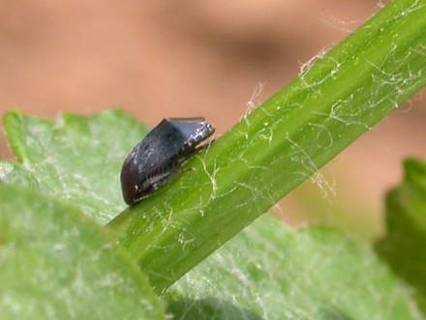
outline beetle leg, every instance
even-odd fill
[[[150,178],[149,178],[148,182],[155,188],[160,186],[164,184],[170,179],[171,174],[170,170],[169,172],[165,172],[154,176]]]
[[[213,142],[212,140],[211,142],[204,144],[196,148],[195,148],[190,152],[186,154],[177,160],[179,166],[180,166],[195,155],[205,150],[209,150],[208,149]]]
[[[194,153],[192,154],[195,154],[203,151],[204,150],[208,150],[215,141],[215,139],[213,139],[208,142],[194,149]]]
[[[170,172],[158,174],[151,177],[146,180],[142,186],[143,192],[141,196],[134,200],[134,204],[148,197],[154,192],[164,185],[168,183],[168,182],[172,177],[172,173],[170,170]]]
[[[183,167],[184,163],[195,155],[205,150],[209,150],[208,149],[215,140],[211,140],[211,141],[196,148],[194,150],[178,160],[178,166],[183,168],[181,170],[182,172],[186,172],[190,170],[194,170],[194,168],[190,167]]]
[[[213,139],[208,142],[204,144],[193,149],[190,153],[185,156],[183,161],[185,161],[195,155],[205,150],[208,150],[210,147],[215,141],[215,139]]]

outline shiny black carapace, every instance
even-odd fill
[[[121,181],[123,196],[126,203],[132,205],[145,198],[167,183],[170,179],[177,171],[182,163],[201,149],[200,144],[211,136],[215,130],[212,125],[203,118],[171,118],[162,120],[154,129],[153,128],[143,140],[134,147],[125,160],[121,172]]]

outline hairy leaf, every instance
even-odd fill
[[[15,170],[26,171],[25,178],[17,178],[23,175],[11,170],[10,165],[3,165],[0,172],[2,180],[16,183],[27,184],[30,178],[32,185],[37,184],[38,188],[44,193],[65,199],[77,206],[84,212],[101,224],[105,224],[126,207],[119,190],[119,172],[123,161],[126,155],[133,146],[143,138],[147,131],[146,127],[138,123],[135,119],[121,111],[108,111],[92,117],[86,117],[74,115],[64,115],[55,123],[37,118],[24,116],[16,112],[10,113],[5,116],[4,123],[10,144],[20,164],[15,165]]]
[[[179,281],[168,293],[169,311],[177,319],[284,319],[288,318],[349,319],[361,319],[370,314],[372,319],[409,319],[416,314],[415,306],[406,291],[365,246],[357,244],[329,229],[309,229],[301,231],[294,231],[271,218],[264,217],[245,230],[230,242]],[[28,172],[12,170],[12,164],[3,164],[3,181],[26,181],[30,185],[33,180],[26,176]],[[98,198],[111,201],[111,192],[98,192]],[[89,148],[87,156],[89,160],[95,157],[96,148]],[[126,131],[135,129],[122,127],[123,132],[116,133],[124,136]],[[115,185],[113,193],[120,194],[119,186]],[[111,176],[119,176],[118,165]],[[110,125],[104,124],[103,130],[108,131]],[[86,120],[92,121],[98,117],[93,117]],[[103,171],[96,171],[100,176]],[[162,252],[167,255],[167,249]]]
[[[3,185],[0,189],[0,319],[159,319],[163,319],[162,307],[145,277],[133,262],[123,253],[115,249],[110,235],[85,217],[77,210],[34,192]]]
[[[6,162],[0,162],[0,181],[3,183],[12,184],[26,187],[32,189],[38,190],[39,186],[37,181],[31,173],[25,169],[19,164],[10,163]]]
[[[254,320],[269,319],[416,319],[418,315],[414,302],[409,297],[407,289],[398,284],[397,280],[366,246],[358,244],[330,229],[311,228],[299,231],[290,230],[271,217],[262,217],[187,274],[169,289],[169,311],[173,313],[177,319],[233,319],[250,319]]]

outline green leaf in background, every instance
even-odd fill
[[[159,319],[163,319],[162,306],[149,285],[145,277],[133,262],[124,254],[114,249],[110,235],[70,206],[63,205],[51,198],[43,197],[35,192],[4,185],[0,187],[0,319]]]
[[[120,192],[119,171],[126,155],[136,143],[144,137],[147,131],[146,127],[138,123],[135,119],[121,111],[108,111],[92,117],[86,117],[74,115],[64,115],[55,123],[37,118],[24,116],[16,112],[7,114],[4,119],[5,128],[11,146],[20,164],[14,166],[23,173],[26,169],[25,179],[22,174],[13,172],[8,164],[0,166],[0,177],[4,180],[24,184],[29,181],[34,184],[44,193],[65,199],[102,224],[109,222],[113,217],[126,208]]]
[[[267,216],[261,218],[192,270],[169,289],[169,311],[173,313],[177,319],[229,319],[251,319],[255,320],[270,319],[416,319],[420,316],[412,299],[408,298],[408,289],[401,286],[385,265],[381,263],[367,247],[353,242],[335,231],[327,229],[311,228],[299,231],[291,230],[275,219]]]
[[[386,265],[377,260],[370,250],[329,229],[308,229],[296,232],[267,216],[260,219],[237,236],[181,279],[168,292],[169,311],[178,319],[264,319],[363,319],[368,315],[368,319],[414,319],[416,314],[415,304],[407,292],[408,290],[400,285],[397,278],[388,272]],[[123,126],[118,130],[115,124],[106,122],[99,124],[98,120],[103,114],[80,120],[90,126],[92,121],[98,123],[98,131],[107,132],[114,130],[117,136],[125,136],[127,132],[136,132],[144,130],[143,125],[139,129],[130,121],[127,128],[124,124],[129,117],[123,114],[106,112],[114,115]],[[99,189],[96,200],[101,204],[110,201],[113,206],[120,206],[122,199],[111,195],[121,195],[119,186],[114,179],[119,176],[120,166],[116,165],[110,173],[110,182],[106,181],[114,186],[115,190]],[[11,164],[4,164],[2,170],[5,181],[24,181],[24,184],[31,184],[33,180],[27,177],[27,171],[14,171]],[[114,147],[120,150],[127,148],[127,141],[104,140],[105,149]],[[84,149],[87,159],[94,159],[101,156],[96,148],[90,146],[88,141]],[[54,134],[47,131],[45,135],[36,135],[24,138],[33,140],[35,144],[43,145],[48,142],[42,140]],[[102,170],[95,170],[90,177],[93,181],[104,179]],[[80,168],[82,172],[87,172],[93,165],[87,161]],[[44,121],[20,116],[22,122],[33,121],[40,124]],[[73,140],[78,141],[80,133],[84,136],[84,132],[76,131]],[[34,168],[38,166],[37,161],[45,161],[41,158],[33,163]],[[82,153],[75,147],[72,152],[77,154]],[[66,176],[69,167],[65,167],[63,172]],[[52,183],[59,184],[53,176]],[[51,154],[55,159],[58,155]],[[77,186],[71,186],[77,190]]]
[[[404,165],[405,171],[405,177],[403,183],[388,194],[386,204],[386,215],[387,237],[377,244],[377,249],[380,254],[390,265],[396,274],[403,278],[416,289],[416,295],[420,306],[426,315],[426,162],[420,162],[413,160],[407,160]]]

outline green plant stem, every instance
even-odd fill
[[[122,231],[121,242],[139,262],[144,271],[149,274],[152,285],[159,291],[163,291],[203,259],[259,216],[273,206],[284,196],[307,179],[313,177],[321,186],[328,187],[318,174],[318,170],[359,137],[424,86],[426,81],[426,0],[401,0],[393,2],[347,39],[324,56],[319,56],[313,66],[307,66],[295,81],[277,93],[233,128],[206,151],[189,161],[180,177],[150,198],[127,210],[111,223],[111,227]]]

